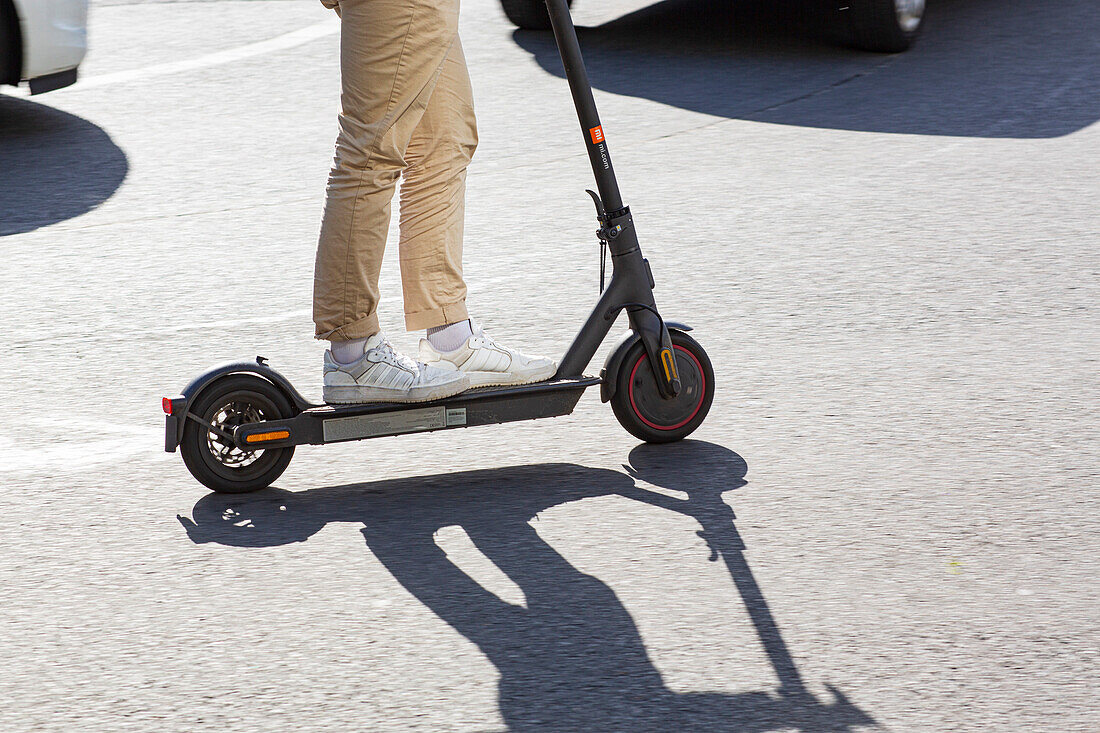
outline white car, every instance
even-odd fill
[[[0,0],[0,84],[18,85],[22,81],[28,82],[32,95],[71,85],[76,81],[78,67],[83,60],[87,49],[86,25],[89,0]]]

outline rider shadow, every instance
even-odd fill
[[[630,453],[628,473],[647,482],[686,493],[686,500],[642,488],[624,473],[569,464],[548,464],[325,488],[295,494],[276,489],[238,498],[210,493],[193,507],[194,522],[180,517],[191,540],[241,546],[268,546],[304,541],[332,521],[361,522],[367,547],[409,592],[477,646],[499,670],[499,711],[512,730],[681,730],[763,731],[780,729],[847,730],[875,722],[831,686],[832,701],[822,702],[807,690],[744,555],[733,512],[722,498],[723,492],[743,486],[746,465],[739,455],[711,443],[687,441],[673,446],[639,446]],[[720,557],[730,573],[780,684],[777,690],[735,694],[674,692],[668,689],[647,653],[637,626],[612,589],[597,578],[581,572],[538,535],[530,522],[539,513],[563,503],[601,496],[621,496],[696,518],[716,560]],[[476,547],[523,591],[527,606],[512,605],[487,590],[450,561],[433,539],[438,529],[459,524]]]

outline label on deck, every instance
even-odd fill
[[[466,424],[466,408],[451,408],[435,407],[398,411],[387,413],[327,419],[323,424],[323,435],[325,443],[364,438],[401,434],[438,429]]]

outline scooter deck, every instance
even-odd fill
[[[567,415],[571,413],[586,388],[600,384],[600,377],[581,376],[560,378],[524,385],[477,388],[443,400],[413,403],[369,403],[349,405],[316,405],[289,419],[239,425],[234,432],[234,440],[240,447],[248,449],[284,447],[305,444],[315,445],[403,434]]]

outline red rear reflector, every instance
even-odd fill
[[[165,414],[170,416],[172,413],[172,400],[166,397],[162,399],[162,408]]]

